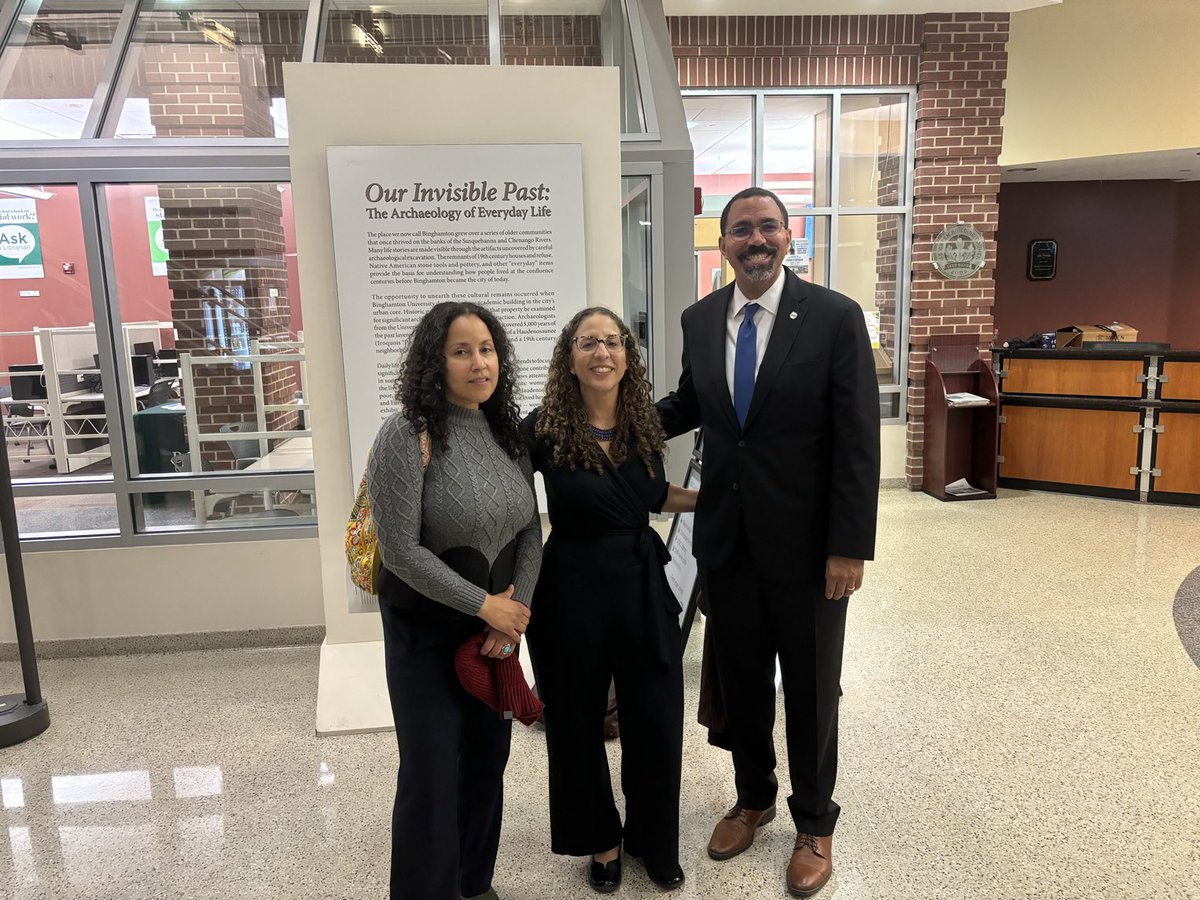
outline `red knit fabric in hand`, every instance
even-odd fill
[[[455,667],[460,682],[466,691],[497,711],[504,718],[513,718],[527,726],[536,722],[541,716],[543,705],[533,694],[525,680],[524,674],[515,653],[506,657],[494,658],[483,655],[481,651],[487,632],[481,632],[468,639],[456,652]]]

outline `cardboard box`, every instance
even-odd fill
[[[1138,330],[1127,324],[1114,322],[1108,325],[1069,325],[1056,330],[1055,348],[1082,348],[1085,341],[1133,342],[1137,340]]]

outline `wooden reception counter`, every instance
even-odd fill
[[[1114,349],[1097,350],[996,350],[1000,387],[999,486],[1051,490],[1136,500],[1200,505],[1200,351],[1152,353]]]

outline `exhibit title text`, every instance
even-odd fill
[[[409,187],[388,187],[374,181],[366,186],[364,195],[369,205],[366,210],[368,218],[375,220],[389,218],[440,218],[455,222],[460,218],[496,218],[504,220],[550,217],[552,208],[545,203],[550,199],[551,190],[545,183],[525,184],[509,181],[497,186],[486,180],[478,181],[473,180],[456,184],[449,182],[442,186],[431,186],[417,181]],[[435,209],[380,209],[377,204],[473,204],[463,209],[439,207]],[[514,204],[504,208],[494,208],[484,204]],[[518,207],[515,203],[532,203],[541,205]]]

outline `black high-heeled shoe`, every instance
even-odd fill
[[[592,858],[588,870],[588,882],[592,889],[600,893],[612,893],[619,888],[622,877],[622,855],[619,850],[617,858],[606,863],[601,863]]]
[[[684,881],[684,875],[681,866],[677,863],[669,867],[659,867],[654,865],[634,849],[627,846],[624,851],[630,856],[640,858],[651,881],[664,890],[673,890],[681,886]]]

